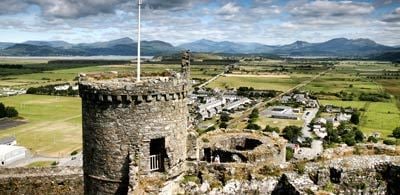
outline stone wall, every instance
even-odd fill
[[[279,171],[278,169],[260,172],[257,174],[256,166],[239,164],[214,164],[204,167],[191,165],[202,174],[191,172],[187,174],[192,177],[198,177],[197,181],[192,179],[181,182],[182,193],[191,194],[219,194],[223,195],[228,194],[271,194],[275,195],[286,194],[380,194],[396,195],[400,193],[400,157],[388,156],[373,155],[369,156],[355,156],[333,159],[328,161],[312,162],[306,163],[303,172],[296,169],[292,170],[285,166]]]
[[[9,194],[19,194],[40,195],[44,194],[55,195],[66,195],[83,194],[83,180],[82,169],[76,167],[72,168],[66,167],[60,167],[56,168],[20,168],[4,169],[0,169],[0,194],[6,195]]]
[[[198,153],[198,160],[205,161],[211,161],[210,155],[214,157],[218,154],[221,163],[241,163],[262,164],[266,163],[278,165],[286,162],[286,140],[276,135],[269,133],[265,133],[258,131],[249,131],[245,132],[237,130],[233,130],[218,130],[206,133],[199,137],[197,145]]]
[[[150,173],[150,143],[152,139],[164,138],[166,154],[164,166],[168,177],[174,177],[184,171],[183,166],[186,156],[187,123],[188,117],[187,98],[188,88],[186,79],[177,75],[170,77],[145,78],[140,82],[136,82],[131,78],[120,78],[108,80],[98,80],[88,77],[81,77],[79,87],[82,100],[83,124],[83,165],[85,181],[85,194],[96,192],[104,194],[126,194],[129,188],[134,189],[138,185],[138,181]]]

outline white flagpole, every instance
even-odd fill
[[[137,82],[140,82],[141,77],[140,79],[141,63],[141,10],[142,0],[138,0],[138,29],[137,46]]]

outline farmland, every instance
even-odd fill
[[[375,132],[380,132],[382,136],[389,136],[394,128],[400,125],[400,81],[395,79],[371,79],[362,74],[369,72],[379,73],[385,70],[398,70],[393,64],[370,61],[300,61],[268,60],[260,62],[242,61],[238,68],[210,83],[205,87],[224,89],[228,88],[249,87],[260,90],[274,90],[284,92],[326,70],[328,72],[300,89],[315,94],[323,105],[336,105],[342,107],[352,107],[361,110],[361,121],[358,126],[366,135]],[[14,106],[23,118],[23,123],[17,127],[0,130],[0,137],[15,135],[19,144],[28,148],[34,153],[50,156],[66,156],[72,151],[81,149],[81,105],[79,97],[65,97],[26,95],[12,97],[0,98],[0,101],[9,106]],[[26,60],[15,61],[9,60],[1,60],[0,64],[13,64],[27,66],[28,69],[18,73],[18,69],[6,70],[15,72],[9,75],[0,76],[0,87],[23,88],[69,82],[75,82],[79,73],[92,73],[113,71],[126,72],[133,72],[136,68],[135,64],[89,65],[52,65],[40,71],[32,67],[45,67],[46,60],[35,60],[30,62]],[[191,70],[191,77],[203,81],[211,78],[225,70],[223,65],[192,65]],[[268,125],[282,129],[286,126],[291,125],[301,126],[303,121],[264,118],[260,118],[256,123],[263,128]],[[180,64],[159,64],[155,62],[142,64],[142,70],[149,73],[162,72],[167,69],[180,70]],[[384,101],[377,102],[359,101],[359,95],[365,93],[387,93],[392,96]],[[345,101],[338,94],[351,94],[352,99]],[[242,121],[238,127],[243,128],[247,125]],[[208,124],[204,124],[205,128],[214,123]],[[332,63],[336,66],[331,69]],[[38,72],[28,72],[34,70]]]
[[[27,147],[34,154],[56,157],[69,155],[73,150],[80,150],[82,146],[81,109],[81,101],[79,97],[67,97],[32,95],[21,95],[10,97],[0,98],[5,105],[15,107],[18,111],[23,119],[17,127],[5,129],[0,131],[0,137],[11,136],[16,136],[18,144]],[[4,87],[15,88],[27,88],[67,82],[76,82],[76,77],[81,73],[93,73],[114,71],[123,72],[133,72],[137,66],[130,64],[102,65],[80,65],[74,69],[74,65],[63,64],[61,68],[51,68],[54,70],[42,71],[32,73],[33,70],[41,69],[46,66],[47,61],[43,60],[8,60],[1,60],[0,64],[6,64],[23,65],[27,67],[25,71],[32,71],[27,74],[19,69],[10,69],[13,71],[11,75],[0,76],[0,88]],[[224,67],[220,66],[206,65],[208,66],[196,66],[192,67],[192,78],[207,79],[223,71]],[[148,73],[162,72],[167,69],[176,70],[180,70],[180,65],[148,64],[142,64],[142,71]],[[33,67],[38,69],[31,69]]]
[[[312,76],[306,75],[298,74],[294,74],[289,76],[287,75],[266,75],[268,76],[260,75],[244,75],[226,76],[218,78],[217,80],[209,84],[207,87],[212,88],[218,88],[222,89],[227,88],[237,88],[242,86],[247,87],[252,87],[259,90],[270,90],[285,91],[299,84],[303,81],[310,78]]]
[[[356,108],[361,110],[361,122],[359,126],[364,133],[369,134],[375,132],[380,132],[383,136],[387,136],[391,134],[392,130],[400,125],[400,112],[396,105],[395,101],[385,102],[374,102],[352,101],[330,100],[322,100],[319,102],[323,105],[333,105],[341,107],[349,107]]]
[[[28,148],[34,153],[56,157],[68,155],[71,152],[81,148],[82,141],[81,122],[81,107],[80,98],[76,97],[63,97],[47,96],[25,95],[12,97],[0,98],[0,101],[8,105],[16,108],[27,123],[13,128],[0,131],[0,137],[9,136],[16,136],[18,143]]]

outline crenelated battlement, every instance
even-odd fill
[[[172,76],[156,77],[144,77],[140,82],[136,82],[134,78],[130,77],[106,79],[107,80],[98,79],[99,75],[94,76],[88,75],[81,75],[79,83],[80,96],[84,99],[103,102],[107,102],[124,103],[124,104],[156,101],[167,101],[186,98],[189,89],[187,80],[178,74]]]

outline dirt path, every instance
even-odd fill
[[[249,77],[264,78],[264,77],[267,78],[290,78],[290,76],[288,75],[280,74],[282,75],[276,74],[257,74],[259,75],[255,74],[225,74],[225,76],[230,77]]]
[[[221,76],[225,74],[224,72],[223,72],[219,74],[209,80],[202,84],[197,87],[201,88],[207,85]]]
[[[26,121],[21,120],[17,120],[5,118],[4,119],[0,119],[0,132],[1,130],[5,130],[7,129],[16,127],[20,125],[26,124],[28,122]]]

